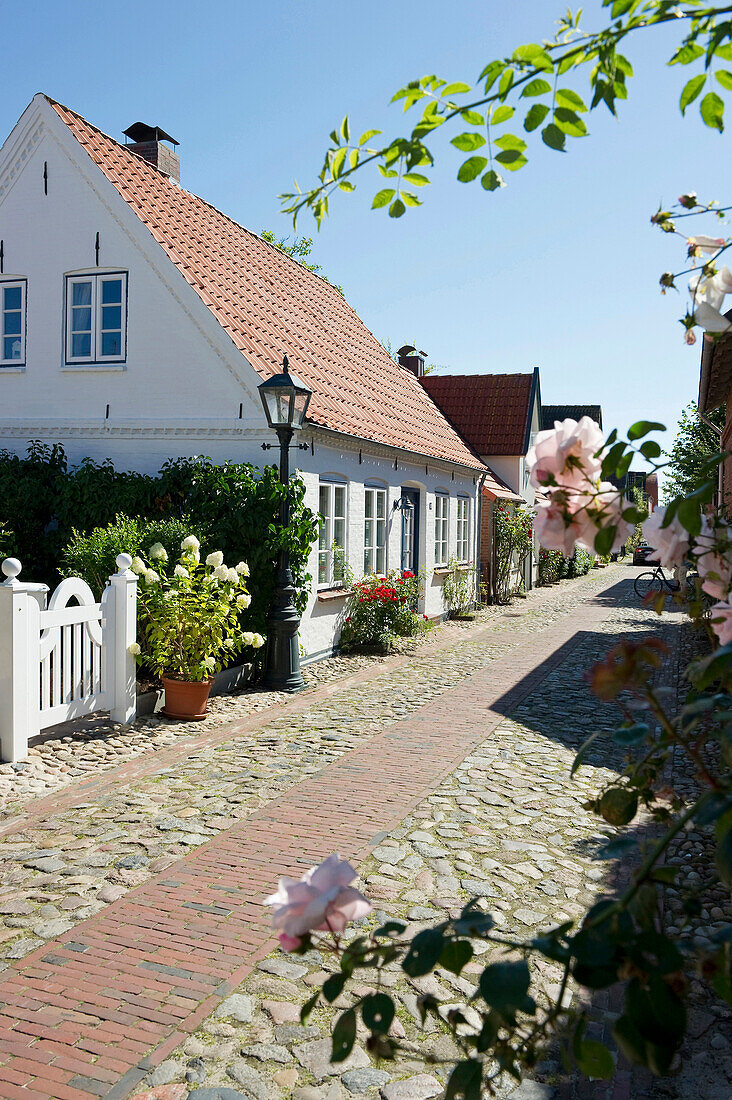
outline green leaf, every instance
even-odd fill
[[[388,211],[389,217],[396,218],[401,217],[405,211],[406,208],[404,202],[397,198],[390,206]]]
[[[601,471],[603,478],[607,478],[615,473],[618,463],[626,452],[626,445],[624,441],[620,441],[613,444],[603,459]]]
[[[716,79],[725,90],[732,90],[732,72],[725,70],[719,70],[715,72]]]
[[[444,1095],[446,1100],[481,1100],[482,1068],[481,1063],[473,1058],[459,1063],[453,1068]]]
[[[570,109],[574,111],[586,112],[588,108],[582,99],[577,93],[570,89],[563,88],[557,90],[555,94],[555,103],[559,106]]]
[[[353,1047],[356,1036],[356,1029],[357,1023],[355,1009],[348,1009],[338,1019],[333,1029],[331,1062],[335,1063],[343,1061],[347,1058]]]
[[[684,498],[679,503],[677,513],[677,517],[682,526],[692,535],[698,535],[701,530],[701,514],[699,503],[695,500],[688,498]]]
[[[457,174],[457,179],[462,183],[470,182],[476,178],[486,167],[488,163],[487,158],[474,156],[467,159],[461,166]]]
[[[511,149],[498,153],[495,158],[503,167],[510,171],[515,171],[524,166],[527,162],[527,158],[517,149]]]
[[[456,83],[449,84],[444,88],[441,94],[441,98],[453,95],[466,93],[471,90],[471,86],[465,83],[459,82],[454,82]]]
[[[563,151],[565,146],[566,140],[564,133],[553,123],[551,123],[542,130],[542,139],[545,144],[551,148],[558,151]]]
[[[495,60],[487,65],[480,74],[479,81],[485,81],[484,88],[485,92],[487,93],[501,74],[503,73],[506,67],[505,63],[499,60]]]
[[[440,965],[445,969],[457,975],[459,975],[464,966],[470,961],[473,956],[473,950],[469,942],[462,940],[453,940],[446,942],[439,959]]]
[[[633,452],[629,452],[617,463],[616,472],[617,479],[622,479],[627,473],[632,463],[633,456]]]
[[[422,202],[415,194],[402,190],[401,193],[401,198],[405,205],[411,207],[421,206]]]
[[[387,205],[393,198],[395,194],[395,189],[385,189],[378,192],[375,196],[372,203],[372,209],[376,209]]]
[[[554,119],[556,123],[563,132],[571,136],[576,137],[586,136],[588,132],[585,124],[574,111],[567,108],[557,108],[554,113]]]
[[[328,1002],[331,1003],[341,994],[348,978],[348,974],[343,972],[333,974],[327,978],[322,987],[323,994]]]
[[[503,104],[499,106],[490,114],[490,123],[497,125],[501,124],[509,120],[514,115],[515,110],[512,106]]]
[[[439,960],[444,944],[444,934],[439,928],[428,928],[417,934],[412,941],[407,954],[402,963],[402,968],[409,977],[416,977],[426,974],[432,970]]]
[[[554,66],[550,55],[538,44],[533,43],[516,47],[512,56],[512,60],[527,63],[538,69],[550,72],[553,72]]]
[[[702,100],[700,106],[700,113],[705,124],[711,128],[717,128],[721,133],[724,129],[723,121],[724,103],[720,96],[713,92],[709,92]]]
[[[704,51],[702,47],[693,41],[685,44],[677,50],[669,63],[670,65],[677,64],[687,65],[703,55]]]
[[[430,183],[430,179],[422,174],[410,172],[403,176],[403,180],[415,186],[424,186]]]
[[[611,553],[617,532],[615,525],[611,525],[599,529],[595,537],[595,550],[601,557]]]
[[[507,69],[502,75],[499,84],[498,92],[501,99],[505,99],[505,98],[513,85],[514,79],[514,73],[512,69]]]
[[[682,91],[679,104],[682,115],[685,114],[686,109],[699,95],[706,81],[706,73],[701,73],[691,78],[685,85]]]
[[[483,125],[485,122],[484,116],[478,112],[472,109],[466,109],[460,112],[461,118],[470,125]]]
[[[363,145],[373,137],[378,135],[383,131],[377,130],[368,130],[363,133],[359,139],[358,145],[361,146]]]
[[[642,420],[633,424],[628,430],[628,440],[634,441],[648,434],[652,431],[665,431],[665,425],[661,423]]]
[[[391,1026],[395,1013],[395,1006],[390,996],[384,993],[374,993],[366,996],[362,1002],[361,1011],[364,1023],[374,1034],[386,1034]]]
[[[492,169],[483,175],[481,182],[482,185],[486,190],[493,191],[505,185],[501,176]]]
[[[482,973],[479,984],[480,994],[489,1006],[508,1018],[513,1017],[516,1011],[521,1010],[529,1012],[533,1011],[533,1003],[527,995],[530,983],[530,974],[528,963],[524,960],[512,962],[499,962],[488,965]]]
[[[662,450],[660,446],[656,441],[651,440],[647,440],[641,445],[640,449],[641,453],[650,461],[661,456]]]
[[[551,86],[547,81],[542,78],[536,78],[527,84],[523,89],[521,93],[521,97],[533,97],[544,94],[551,91]]]
[[[579,1069],[586,1077],[596,1079],[606,1079],[612,1076],[615,1068],[614,1061],[608,1049],[602,1044],[594,1040],[585,1039],[586,1017],[582,1016],[575,1030],[572,1045],[573,1054]]]
[[[549,113],[550,109],[548,105],[544,104],[534,104],[528,112],[524,121],[524,129],[528,132],[533,131],[541,125]]]
[[[473,132],[468,133],[466,132],[451,139],[451,144],[461,151],[466,152],[472,152],[485,145],[486,139],[480,134]]]
[[[613,0],[611,12],[611,18],[616,19],[624,14],[633,6],[637,3],[637,0]]]
[[[345,116],[342,122],[340,130],[341,135],[344,141],[349,142],[350,130],[349,125],[348,116]]]
[[[629,726],[622,726],[617,728],[613,733],[613,739],[616,743],[627,746],[636,744],[644,740],[649,731],[649,726],[644,723],[636,723]]]
[[[495,140],[495,145],[499,148],[505,150],[517,150],[520,152],[526,149],[527,145],[522,139],[510,133],[505,133]]]
[[[614,787],[606,791],[600,800],[599,811],[602,817],[610,824],[616,826],[623,826],[632,821],[637,811],[638,801],[636,793],[628,788],[624,787]]]

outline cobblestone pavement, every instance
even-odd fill
[[[389,977],[399,1004],[396,1032],[409,1037],[419,1052],[412,1063],[375,1067],[361,1047],[340,1067],[329,1066],[329,1015],[318,1009],[306,1029],[297,1024],[299,1006],[331,965],[315,952],[301,961],[273,953],[260,901],[279,874],[320,859],[335,847],[360,862],[364,887],[380,911],[405,917],[415,929],[477,894],[506,929],[526,932],[580,913],[601,888],[606,866],[592,859],[604,834],[580,805],[622,759],[600,749],[571,785],[567,778],[574,752],[590,727],[611,719],[586,691],[582,673],[620,636],[660,627],[632,596],[632,571],[623,565],[531,595],[510,609],[492,609],[468,629],[451,624],[407,656],[350,663],[340,658],[308,673],[320,683],[280,710],[254,696],[218,701],[205,729],[191,731],[148,718],[126,736],[77,737],[67,773],[36,772],[45,789],[66,785],[60,792],[28,803],[22,775],[10,774],[12,811],[0,840],[0,1001],[2,1097],[124,1097],[136,1088],[150,1100],[249,1098],[311,1100],[424,1100],[441,1092],[441,1069],[427,1059],[450,1056],[449,1040],[436,1023],[419,1028],[416,998],[426,981]],[[545,1064],[534,1082],[506,1087],[503,1094],[544,1099],[554,1095],[553,1064]],[[105,783],[90,794],[78,779],[100,737],[104,738]],[[461,978],[442,972],[429,986],[446,1006],[469,989],[473,964]],[[123,762],[115,768],[106,752],[114,740]],[[542,976],[550,988],[557,976],[547,965]],[[674,636],[674,620],[659,628]]]

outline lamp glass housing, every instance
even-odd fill
[[[258,388],[269,426],[274,430],[286,428],[297,430],[302,428],[312,392],[295,376],[286,369],[282,372],[264,381]]]

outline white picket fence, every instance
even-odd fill
[[[63,580],[45,605],[47,586],[18,581],[22,566],[16,558],[4,559],[1,567],[6,579],[0,586],[0,756],[3,762],[22,760],[27,754],[28,740],[49,726],[107,709],[113,722],[130,723],[136,716],[136,665],[129,648],[136,638],[137,576],[130,570],[131,556],[121,553],[116,560],[118,571],[110,577],[100,602],[96,602],[89,586],[80,577]]]

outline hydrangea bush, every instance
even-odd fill
[[[150,547],[145,557],[136,554],[130,567],[139,577],[138,593],[139,621],[144,647],[144,659],[157,675],[193,682],[209,680],[215,672],[228,665],[234,656],[246,647],[259,648],[265,643],[261,634],[240,630],[240,615],[252,602],[246,583],[250,567],[243,561],[232,567],[225,565],[222,551],[212,552],[201,562],[199,539],[189,534],[180,544],[181,554],[173,566],[164,546],[159,542]],[[138,657],[142,657],[142,647],[135,643],[131,651]]]
[[[368,913],[368,899],[338,892],[351,884],[354,870],[332,857],[298,884],[287,880],[271,900],[283,948],[304,953],[313,945],[335,954],[340,965],[302,1008],[303,1022],[320,999],[330,1004],[351,991],[350,1004],[334,1018],[332,1061],[343,1061],[353,1048],[359,1015],[368,1035],[366,1046],[378,1058],[414,1057],[390,1029],[396,1010],[387,982],[370,987],[373,971],[398,964],[411,979],[426,975],[438,966],[459,976],[476,956],[474,943],[482,940],[493,947],[488,964],[464,974],[473,991],[446,1012],[429,993],[418,998],[423,1020],[431,1016],[449,1031],[459,1053],[452,1061],[445,1096],[451,1100],[475,1100],[494,1094],[503,1076],[519,1079],[558,1043],[566,1064],[593,1078],[611,1078],[617,1069],[612,1051],[588,1034],[590,1020],[571,993],[582,988],[590,995],[619,986],[622,1006],[613,1023],[614,1042],[627,1059],[663,1076],[675,1071],[687,1027],[686,1002],[692,981],[706,981],[711,993],[732,1004],[732,924],[702,939],[687,922],[702,911],[704,889],[719,882],[732,889],[732,525],[714,503],[717,458],[707,465],[707,478],[692,492],[647,516],[607,480],[627,473],[634,453],[655,464],[661,448],[647,436],[664,425],[643,421],[632,425],[624,442],[613,432],[605,440],[593,420],[564,421],[539,434],[529,458],[532,480],[545,496],[537,505],[535,524],[544,545],[569,556],[578,545],[602,555],[620,544],[639,521],[667,569],[691,559],[699,570],[694,593],[685,599],[688,612],[709,635],[711,650],[686,668],[687,693],[677,711],[656,687],[654,677],[668,655],[662,639],[621,640],[591,672],[591,686],[598,698],[615,708],[615,722],[592,734],[579,751],[570,774],[576,773],[596,739],[607,736],[627,753],[624,765],[588,803],[610,835],[598,857],[612,863],[620,859],[631,872],[628,884],[601,895],[581,920],[548,927],[524,937],[499,930],[481,898],[469,901],[456,919],[444,920],[410,938],[405,923],[394,920],[344,936],[343,922]],[[715,845],[717,881],[678,880],[678,867],[663,862],[669,849],[686,828],[707,829]],[[686,781],[693,777],[697,794],[683,796],[667,786],[671,753],[680,755]],[[673,889],[686,915],[677,928],[664,923],[664,892]],[[547,960],[563,971],[558,986],[544,988],[535,959]],[[668,600],[655,595],[655,609],[662,614]]]

